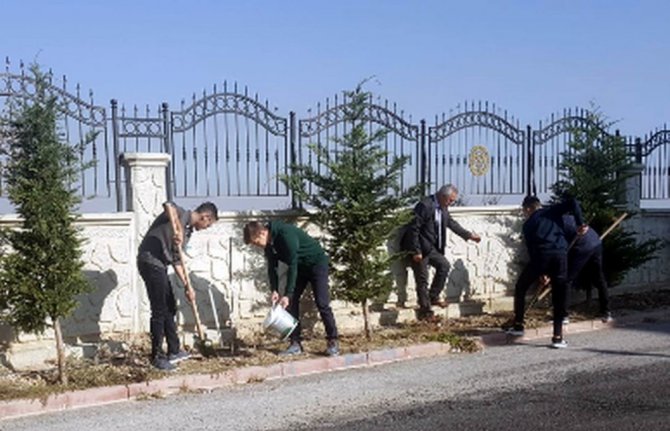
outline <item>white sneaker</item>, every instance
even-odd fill
[[[551,348],[560,349],[567,348],[568,344],[564,339],[560,338],[552,338]]]
[[[510,328],[509,328],[505,331],[507,335],[515,337],[523,337],[525,333],[524,328],[523,326],[516,325]]]

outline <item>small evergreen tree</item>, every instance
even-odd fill
[[[582,128],[573,130],[571,141],[567,144],[568,150],[563,153],[563,160],[560,166],[561,178],[552,187],[554,201],[566,196],[575,197],[581,204],[586,222],[601,234],[624,212],[618,203],[628,177],[627,171],[633,165],[626,148],[624,138],[608,133],[613,125],[596,112],[588,114],[586,125]],[[637,267],[654,257],[661,244],[658,240],[636,241],[636,233],[619,225],[619,227],[610,233],[603,241],[603,255],[605,275],[610,285],[618,284],[628,271]]]
[[[353,91],[345,93],[345,119],[353,128],[337,141],[342,150],[330,153],[325,145],[310,144],[310,148],[325,168],[326,173],[320,173],[314,167],[307,165],[293,166],[292,175],[283,179],[296,196],[318,211],[314,219],[315,223],[326,233],[327,250],[331,259],[334,296],[360,304],[363,312],[366,338],[371,338],[368,310],[368,301],[388,294],[393,287],[393,278],[389,271],[391,260],[399,257],[389,255],[383,246],[394,230],[409,219],[408,205],[420,195],[421,185],[403,191],[400,186],[400,176],[408,157],[391,157],[378,143],[385,138],[387,131],[380,129],[369,135],[366,131],[369,118],[366,114],[369,104],[370,93],[362,91],[362,83]],[[311,195],[306,192],[308,182],[316,186],[317,193]]]
[[[73,213],[80,200],[71,184],[82,168],[78,155],[81,146],[70,145],[59,137],[57,125],[57,100],[49,93],[47,79],[34,65],[32,69],[36,94],[29,100],[15,101],[8,121],[9,136],[3,149],[8,158],[4,173],[9,198],[22,219],[21,228],[3,232],[3,236],[11,248],[2,258],[0,270],[0,305],[4,320],[17,330],[32,333],[43,333],[47,327],[53,327],[56,340],[59,381],[66,385],[65,354],[61,322],[77,305],[76,296],[88,290],[88,283],[82,272],[81,242]]]

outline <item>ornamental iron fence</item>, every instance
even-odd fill
[[[155,109],[137,107],[127,108],[112,99],[108,108],[95,103],[92,91],[84,92],[79,85],[71,86],[65,76],[57,81],[50,70],[45,74],[48,94],[56,98],[59,114],[58,127],[63,139],[75,145],[94,137],[80,154],[82,163],[95,162],[91,168],[82,171],[74,185],[85,199],[82,208],[124,211],[126,180],[121,165],[122,154],[129,152],[164,152],[170,154],[171,162],[167,170],[169,198],[207,198],[226,210],[229,199],[278,198],[284,206],[297,205],[280,176],[290,175],[293,164],[308,164],[321,173],[327,174],[327,167],[307,146],[311,143],[318,144],[335,157],[341,149],[341,140],[352,126],[345,121],[346,95],[337,95],[318,104],[301,119],[293,111],[284,116],[267,101],[243,87],[227,82],[182,101],[174,111],[165,102]],[[394,103],[371,96],[365,110],[369,134],[382,129],[387,132],[378,144],[387,152],[388,161],[397,156],[406,156],[407,162],[400,178],[402,190],[419,184],[429,189],[448,183],[457,184],[467,204],[497,202],[501,197],[534,194],[545,198],[561,175],[560,165],[574,131],[588,126],[593,117],[587,110],[576,108],[554,114],[534,127],[521,125],[519,120],[491,102],[464,102],[448,112],[435,117],[433,125],[427,126],[425,120],[415,120]],[[670,131],[665,125],[642,137],[623,136],[632,160],[644,165],[641,180],[641,195],[644,200],[670,200]],[[0,112],[5,119],[17,103],[30,103],[35,98],[35,78],[22,62],[12,72],[10,60],[6,59],[4,72],[0,72]],[[7,123],[0,123],[0,141],[9,139]],[[0,202],[7,201],[4,181],[0,177]],[[272,204],[262,209],[276,209],[279,201],[267,199]],[[6,155],[0,155],[0,167],[6,163]]]

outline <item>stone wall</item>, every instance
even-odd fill
[[[631,219],[624,222],[625,226],[638,233],[638,241],[643,241],[651,239],[660,239],[663,243],[663,247],[657,254],[656,259],[651,260],[635,270],[627,274],[621,285],[619,290],[626,291],[663,287],[667,287],[670,283],[670,210],[665,209],[661,210],[657,209],[643,209]]]
[[[93,341],[148,332],[150,310],[144,286],[135,266],[136,249],[149,225],[162,208],[165,198],[165,168],[170,158],[160,154],[125,154],[126,177],[130,179],[127,196],[129,213],[82,215],[78,222],[86,239],[83,256],[86,274],[94,286],[94,291],[82,297],[80,306],[65,323],[65,334],[70,341]],[[319,233],[309,221],[290,211],[256,213],[220,213],[219,221],[208,230],[194,233],[187,249],[187,263],[197,295],[197,304],[203,321],[210,329],[234,327],[242,337],[262,330],[262,321],[268,310],[268,292],[265,262],[261,252],[241,243],[242,226],[251,219],[273,220],[280,219],[296,223],[318,237]],[[449,231],[446,255],[452,266],[445,293],[452,305],[445,312],[447,316],[457,316],[467,305],[480,304],[479,310],[511,309],[514,283],[521,266],[527,258],[520,236],[522,220],[518,207],[506,206],[456,207],[451,209],[452,216],[465,227],[482,235],[481,243],[466,242]],[[639,232],[642,238],[661,238],[667,240],[657,259],[629,274],[622,285],[614,288],[613,293],[652,286],[668,285],[670,281],[670,211],[643,210],[626,223]],[[392,309],[399,298],[411,306],[416,303],[410,268],[395,267],[398,291],[380,301],[388,311],[373,313],[373,324],[378,324],[414,319],[412,309]],[[50,332],[41,337],[14,333],[8,328],[0,326],[0,342],[6,354],[20,347],[37,349],[37,343],[52,338]],[[362,324],[360,305],[334,301],[333,306],[341,331],[361,330]],[[186,342],[194,329],[192,314],[181,289],[176,289],[179,306],[178,321]],[[320,332],[321,326],[307,294],[304,300],[307,314],[304,327]],[[3,227],[19,226],[16,216],[2,216],[0,222]]]

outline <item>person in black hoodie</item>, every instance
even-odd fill
[[[552,280],[553,332],[552,347],[557,348],[567,347],[567,343],[563,340],[562,333],[563,320],[567,313],[566,308],[567,290],[567,253],[568,245],[563,228],[562,215],[572,212],[578,225],[577,233],[582,236],[588,231],[588,227],[584,224],[580,207],[577,201],[571,198],[557,204],[543,208],[539,199],[534,196],[528,196],[523,200],[522,209],[526,220],[523,226],[523,234],[530,257],[530,262],[523,270],[515,286],[514,301],[514,326],[508,330],[509,335],[522,336],[524,331],[525,295],[531,285],[542,278]]]
[[[569,215],[563,215],[563,227],[567,240],[570,244],[574,243],[568,252],[568,272],[567,279],[569,291],[576,281],[587,283],[590,285],[595,285],[598,291],[599,309],[601,320],[606,323],[612,320],[611,314],[609,308],[609,304],[606,279],[603,270],[603,251],[602,242],[596,230],[590,229],[583,236],[579,236],[577,232],[577,226],[574,217]]]
[[[440,295],[445,286],[450,265],[444,255],[446,240],[446,229],[448,228],[465,240],[481,241],[480,236],[465,229],[449,215],[448,208],[458,199],[458,190],[453,184],[447,184],[439,189],[436,193],[423,199],[415,206],[413,219],[406,227],[401,243],[402,250],[408,253],[411,258],[410,264],[414,274],[419,308],[418,317],[422,320],[433,320],[435,317],[431,308],[432,304],[446,308],[446,302],[440,300]],[[437,269],[429,290],[428,287],[429,265]]]

